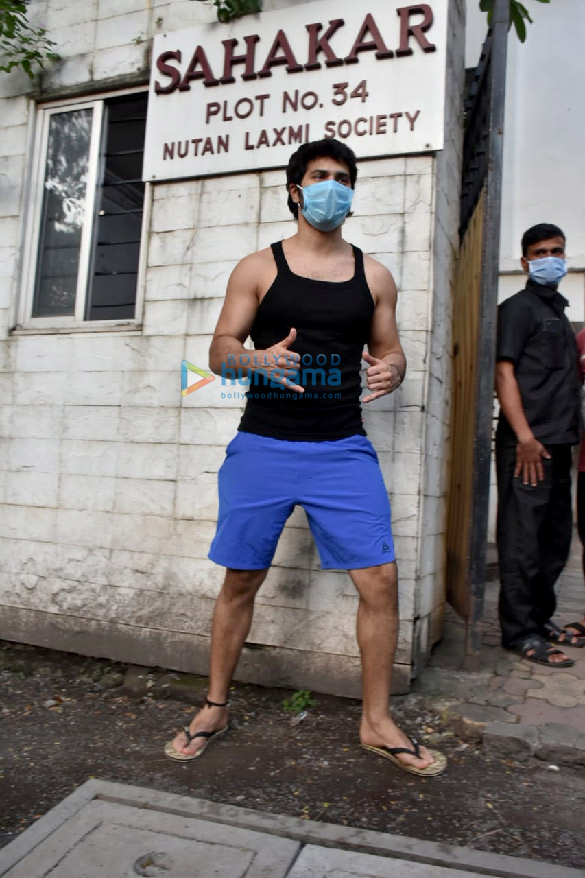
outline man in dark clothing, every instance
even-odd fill
[[[525,288],[499,305],[496,375],[496,389],[501,408],[496,438],[498,493],[497,536],[501,585],[499,607],[503,646],[534,662],[557,667],[568,667],[575,663],[562,650],[548,645],[585,646],[585,640],[551,623],[556,604],[554,586],[566,562],[572,534],[571,483],[571,446],[578,442],[579,385],[576,344],[572,328],[563,311],[569,302],[556,289],[566,271],[564,234],[556,225],[540,224],[526,231],[522,240],[522,267],[529,276]]]

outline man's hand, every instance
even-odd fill
[[[298,376],[300,361],[300,355],[288,349],[296,340],[296,329],[292,327],[286,338],[267,349],[254,351],[253,355],[251,371],[264,373],[273,382],[299,393],[304,393],[304,387],[290,382],[290,378]]]
[[[547,450],[533,435],[522,440],[518,440],[516,452],[516,464],[514,472],[514,477],[518,477],[522,473],[522,480],[524,485],[530,485],[534,487],[544,479],[544,470],[542,462],[542,458],[550,459],[551,455]]]
[[[402,381],[402,377],[396,365],[392,364],[387,364],[384,360],[378,359],[372,356],[368,352],[364,352],[362,356],[365,361],[370,364],[366,374],[368,390],[373,391],[361,400],[365,404],[393,391],[399,386]]]
[[[534,437],[524,411],[522,400],[515,374],[515,367],[513,362],[506,360],[496,361],[495,374],[495,385],[502,412],[517,437],[516,464],[514,472],[514,477],[522,476],[523,485],[535,486],[544,479],[544,471],[542,459],[550,459],[550,455],[546,448]]]

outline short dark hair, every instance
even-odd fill
[[[566,237],[563,231],[557,225],[546,223],[540,223],[528,229],[523,235],[521,243],[523,256],[525,258],[529,247],[537,243],[556,237],[562,237],[566,244]]]
[[[291,183],[300,184],[309,163],[316,158],[329,157],[342,162],[346,164],[349,170],[351,187],[354,188],[357,177],[356,155],[348,146],[333,138],[328,138],[303,144],[291,157],[286,170],[287,190]],[[287,202],[289,209],[295,218],[297,217],[298,205],[293,202],[289,192]]]

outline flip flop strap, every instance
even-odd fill
[[[420,746],[416,740],[408,738],[413,745],[413,749],[409,749],[404,747],[393,748],[383,747],[387,752],[393,755],[404,753],[409,755],[413,755],[417,758],[420,758]]]
[[[206,738],[210,738],[216,734],[217,734],[217,730],[211,731],[202,731],[191,733],[188,726],[184,726],[183,730],[186,735],[188,739],[188,744],[190,744],[192,740],[199,737]]]

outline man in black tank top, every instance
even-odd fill
[[[220,501],[217,531],[208,557],[226,568],[225,580],[216,604],[212,628],[210,682],[205,706],[164,749],[169,757],[182,762],[199,757],[211,740],[227,730],[227,700],[229,685],[252,621],[255,595],[265,579],[284,525],[297,504],[305,509],[323,569],[347,569],[359,594],[357,633],[362,662],[363,706],[360,735],[361,745],[413,774],[439,775],[447,765],[444,755],[419,746],[395,725],[389,713],[390,682],[398,631],[397,575],[388,499],[376,454],[364,432],[360,409],[361,359],[368,363],[366,404],[398,388],[407,366],[396,328],[396,287],[389,270],[342,239],[341,226],[349,212],[357,175],[355,156],[345,144],[329,139],[303,145],[291,158],[287,170],[288,205],[298,224],[294,235],[242,260],[232,273],[210,350],[210,368],[224,379],[248,381],[247,404],[236,436],[230,443],[218,476]],[[243,347],[248,336],[254,342],[253,352]]]

